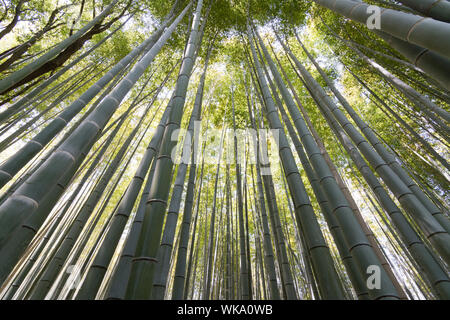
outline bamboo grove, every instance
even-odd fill
[[[450,166],[450,1],[429,0],[282,0],[185,0],[163,1],[103,0],[92,1],[6,0],[0,18],[0,295],[1,299],[220,299],[224,300],[307,299],[450,299]]]

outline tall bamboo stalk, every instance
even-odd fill
[[[450,45],[447,40],[450,36],[450,25],[444,22],[390,9],[386,9],[375,6],[381,12],[380,19],[380,30],[405,41],[427,48],[449,58],[450,56]],[[366,9],[370,6],[362,1],[342,0],[312,0],[315,2],[341,15],[363,24],[367,23],[373,12]]]
[[[81,157],[84,146],[95,140],[95,138],[117,109],[121,101],[141,76],[173,32],[175,28],[186,13],[190,6],[189,4],[152,47],[148,53],[136,64],[130,72],[80,125],[64,142],[46,161],[38,170],[29,177],[27,181],[16,190],[0,207],[0,239],[4,239],[18,224],[31,214],[39,207],[39,203],[58,182],[60,177],[71,168],[73,167],[79,157]]]
[[[177,169],[177,176],[172,190],[172,194],[167,216],[159,254],[159,260],[152,296],[153,299],[163,299],[166,288],[166,284],[169,271],[170,258],[172,252],[173,240],[175,233],[176,223],[181,203],[183,189],[188,166],[188,159],[186,159],[186,154],[193,153],[192,157],[196,161],[198,142],[199,132],[194,132],[196,123],[198,123],[202,111],[203,93],[209,57],[213,45],[210,45],[201,77],[199,83],[194,104],[181,153],[182,160]],[[195,172],[196,168],[191,165],[191,169]],[[181,239],[185,244],[186,239]]]
[[[404,183],[384,160],[369,144],[353,126],[311,75],[291,52],[287,51],[301,73],[309,88],[331,111],[361,152],[380,175],[402,205],[416,220],[419,225],[440,252],[446,261],[449,257],[449,235],[443,227],[447,218],[442,215],[435,205],[431,203],[440,214],[433,215],[416,196],[411,189],[413,184],[423,193],[412,181],[412,179],[405,173],[406,177],[411,181],[408,185]],[[387,153],[392,157],[365,123],[359,123],[364,125],[361,130],[370,137],[373,145],[377,151]],[[356,119],[354,110],[346,110],[350,111],[354,120]],[[394,161],[398,165],[397,161],[393,160],[387,163],[394,165]],[[287,49],[284,43],[280,40],[283,46]],[[443,225],[439,224],[442,220]]]
[[[154,278],[154,269],[164,221],[164,214],[167,204],[167,200],[170,187],[170,180],[166,178],[171,176],[173,165],[171,154],[176,142],[172,140],[174,131],[179,128],[180,122],[185,101],[186,92],[190,76],[194,63],[194,55],[200,43],[197,42],[199,30],[201,12],[203,1],[199,0],[194,15],[193,24],[188,43],[179,74],[175,89],[175,94],[169,103],[171,106],[169,120],[165,128],[160,150],[158,156],[155,171],[155,177],[153,181],[148,200],[137,251],[137,255],[133,260],[132,272],[130,278],[128,295],[132,298],[138,298],[145,299],[150,297]]]
[[[44,64],[52,58],[53,58],[78,39],[90,29],[99,22],[103,20],[111,11],[118,2],[120,0],[114,0],[97,16],[82,28],[72,35],[59,43],[59,44],[49,51],[34,61],[30,63],[21,69],[8,76],[0,81],[0,93],[5,91],[21,80]]]
[[[114,67],[87,90],[76,100],[72,103],[46,127],[29,141],[4,163],[0,167],[0,186],[3,186],[25,165],[54,138],[103,88],[129,64],[138,57],[138,55],[144,52],[148,52],[146,56],[151,53],[147,51],[152,49],[156,42],[160,37],[165,27],[171,21],[168,17],[160,28],[155,31],[150,37],[118,62]],[[138,69],[133,69],[142,74],[144,70],[140,65]],[[128,90],[124,88],[115,90],[119,91]],[[113,103],[120,103],[113,100]],[[152,52],[152,55],[156,55],[156,53]],[[137,80],[127,79],[131,81]],[[118,95],[116,99],[120,99]]]

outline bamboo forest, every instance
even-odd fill
[[[450,0],[96,0],[0,0],[0,300],[446,300],[450,298]]]

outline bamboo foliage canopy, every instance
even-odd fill
[[[205,0],[143,1],[122,0],[77,1],[34,0],[5,0],[0,26],[0,299],[173,299],[270,300],[286,299],[391,300],[450,299],[450,109],[450,5],[449,1],[309,0],[305,1]]]

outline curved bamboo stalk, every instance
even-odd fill
[[[12,105],[6,110],[0,113],[0,122],[5,120],[8,117],[20,110],[29,105],[33,98],[39,94],[43,90],[56,80],[67,71],[77,64],[103,44],[105,42],[124,26],[128,20],[127,20],[105,37],[102,39],[88,50],[75,59],[70,63],[61,69],[41,84],[29,92],[28,94]]]
[[[77,92],[101,73],[105,70],[100,70],[99,72],[95,73],[86,79],[86,76],[93,71],[88,69],[86,73],[81,73],[80,79],[65,90],[45,109],[41,112],[4,139],[0,143],[0,150],[7,148],[14,140],[16,138],[28,129],[35,123],[44,115],[61,103],[65,99]]]
[[[375,33],[387,42],[391,47],[395,49],[417,67],[439,82],[446,90],[450,90],[450,59],[427,49],[421,47],[402,40],[381,31],[375,31]]]
[[[150,54],[149,56],[156,55],[151,49],[159,42],[162,32],[169,21],[167,19],[160,28],[154,33],[149,38],[123,58],[107,73],[92,86],[87,90],[46,127],[29,141],[26,145],[19,150],[0,166],[0,187],[3,186],[27,163],[65,127],[106,85],[141,53],[146,52],[146,56]],[[130,73],[134,70],[142,74],[143,70],[137,63]],[[124,90],[114,89],[113,93]],[[113,99],[113,103],[120,104]],[[143,57],[140,62],[144,59]]]
[[[436,0],[399,0],[397,1],[408,7],[434,19],[450,23],[450,4],[448,1]]]
[[[405,41],[418,45],[436,52],[446,57],[450,57],[450,44],[448,40],[450,37],[450,25],[444,22],[418,16],[390,9],[381,8],[376,6],[381,13],[380,18],[380,30]],[[360,23],[366,24],[372,14],[366,9],[370,6],[364,2],[347,0],[312,0],[315,2],[337,13]]]
[[[30,63],[21,69],[8,76],[0,81],[0,93],[4,92],[41,66],[64,50],[66,48],[73,43],[95,25],[107,16],[118,2],[120,0],[114,0],[96,17],[74,34],[68,38],[62,41],[55,47],[34,61]]]
[[[130,72],[80,125],[33,175],[8,198],[0,207],[0,239],[2,239],[23,220],[39,207],[39,203],[58,182],[59,178],[68,170],[73,167],[76,159],[80,157],[83,146],[94,140],[98,133],[106,124],[118,107],[121,101],[141,76],[173,32],[175,28],[186,13],[190,5],[188,5],[172,24],[153,46],[150,50],[133,68]]]

